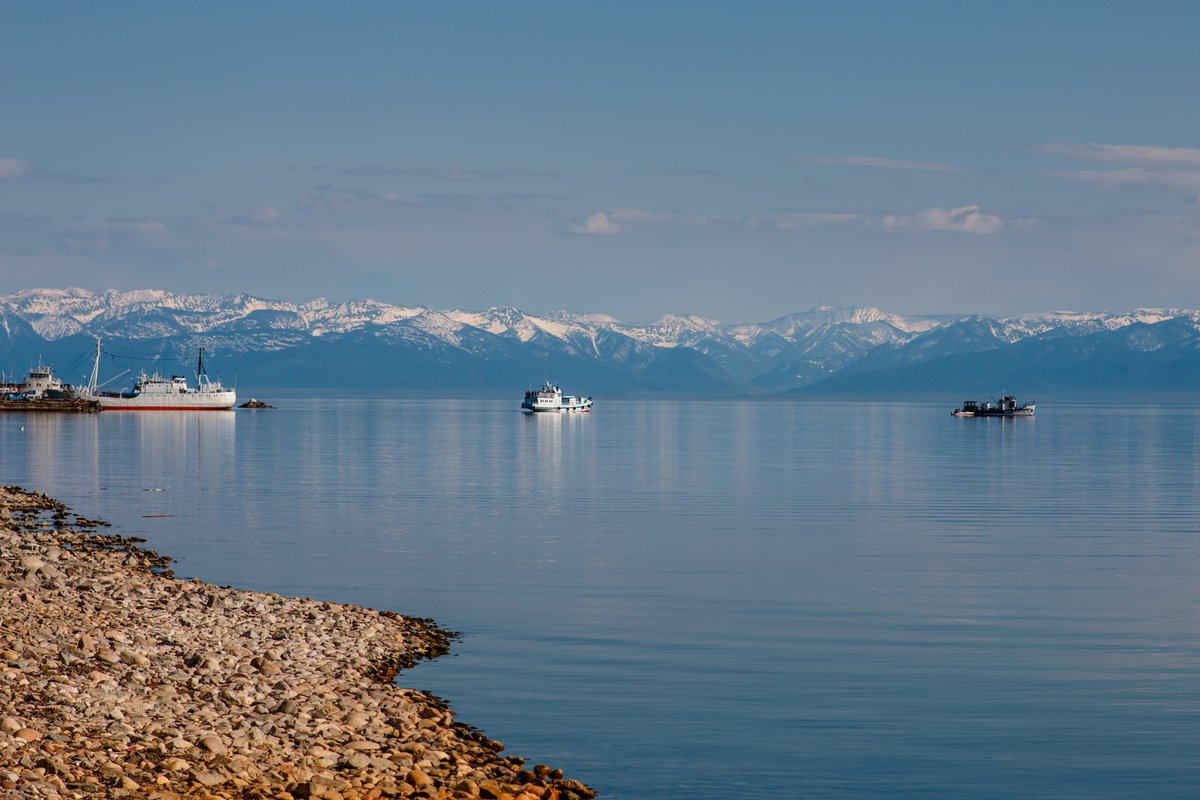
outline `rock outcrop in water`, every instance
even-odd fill
[[[9,486],[0,488],[0,796],[9,797],[250,798],[356,800],[397,797],[574,800],[596,796],[585,786],[541,764],[527,771],[521,758],[500,756],[503,746],[457,720],[440,698],[391,683],[399,670],[447,651],[450,635],[429,621],[359,607],[175,580],[168,559],[140,546],[141,540],[95,532],[104,523],[79,517],[49,497]]]

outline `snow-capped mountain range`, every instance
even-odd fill
[[[728,324],[695,316],[668,315],[650,323],[628,323],[607,315],[558,312],[535,316],[507,306],[478,310],[443,310],[362,300],[333,303],[321,298],[300,304],[245,295],[176,294],[159,290],[89,292],[81,289],[34,289],[0,296],[0,369],[20,376],[36,359],[52,363],[65,380],[77,380],[79,354],[94,352],[94,337],[101,337],[106,354],[187,364],[202,345],[222,374],[256,387],[304,386],[418,390],[512,390],[552,377],[578,391],[703,393],[726,396],[794,391],[855,394],[886,391],[967,393],[1021,387],[1025,390],[1094,389],[1137,391],[1188,391],[1200,384],[1200,312],[1186,309],[1139,309],[1128,312],[1051,312],[1004,318],[969,315],[897,315],[873,308],[821,306],[761,323]]]

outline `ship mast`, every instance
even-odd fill
[[[95,395],[98,388],[98,376],[101,353],[101,341],[98,336],[96,339],[96,356],[92,372],[89,380],[88,389],[88,394]]]

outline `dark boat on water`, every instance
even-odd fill
[[[1019,417],[1030,416],[1034,414],[1036,405],[1034,402],[1019,404],[1014,396],[1005,395],[997,403],[968,400],[964,401],[962,407],[954,410],[951,415],[962,417],[987,416],[992,417]]]

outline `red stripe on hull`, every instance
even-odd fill
[[[130,406],[126,405],[118,406],[101,406],[102,410],[107,411],[227,411],[232,409],[232,406]]]

